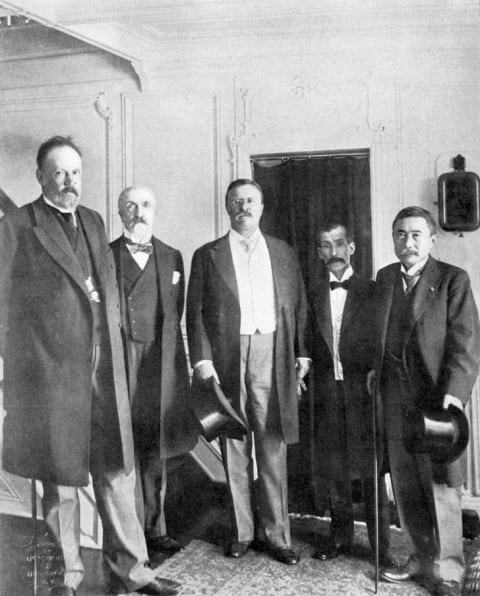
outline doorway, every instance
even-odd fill
[[[368,278],[372,278],[372,243],[370,165],[370,151],[366,149],[304,153],[258,154],[250,157],[253,179],[262,187],[264,194],[264,210],[261,222],[262,232],[282,239],[293,246],[299,259],[307,290],[311,287],[319,267],[316,246],[316,232],[320,224],[331,221],[344,223],[354,232],[356,248],[352,263],[356,272]],[[328,505],[328,496],[325,483],[315,481],[312,474],[313,432],[313,388],[310,382],[307,396],[299,404],[300,443],[288,447],[289,490],[290,510],[294,512],[323,514]]]
[[[254,155],[250,156],[253,178],[263,189],[265,203],[261,226],[264,232],[284,240],[293,246],[299,258],[307,287],[317,264],[315,234],[319,224],[326,221],[336,221],[345,222],[355,234],[356,250],[353,262],[356,272],[367,277],[372,276],[372,253],[370,187],[370,153],[368,149],[342,151]]]

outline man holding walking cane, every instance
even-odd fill
[[[314,557],[323,561],[351,552],[354,524],[352,502],[352,480],[361,479],[365,505],[365,514],[370,543],[374,551],[376,542],[376,490],[374,456],[374,430],[371,399],[366,389],[366,376],[371,364],[373,341],[371,311],[374,283],[354,273],[350,263],[355,247],[353,235],[341,222],[329,222],[320,228],[316,237],[320,268],[309,298],[314,326],[313,359],[315,386],[315,444],[319,454],[315,459],[315,471],[318,476],[327,480],[330,498],[331,522],[329,545],[325,548],[317,548]],[[384,476],[379,477],[379,556],[383,565],[392,565],[389,549],[389,505],[385,487]]]
[[[378,341],[374,370],[369,373],[369,387],[378,389],[379,418],[384,428],[384,435],[395,496],[402,528],[410,542],[408,563],[401,567],[385,567],[379,576],[386,581],[397,583],[413,580],[425,585],[436,596],[459,596],[465,567],[462,542],[461,487],[463,482],[462,467],[457,452],[452,457],[440,458],[433,452],[420,452],[407,440],[418,418],[428,412],[448,418],[460,420],[478,373],[480,357],[480,340],[478,314],[467,273],[461,269],[434,259],[430,254],[437,238],[435,220],[430,212],[420,207],[413,206],[402,209],[393,220],[392,231],[395,253],[400,262],[387,266],[378,272],[376,283],[376,310]]]

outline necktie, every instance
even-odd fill
[[[333,290],[337,289],[338,288],[343,288],[344,290],[348,290],[349,286],[349,280],[346,280],[342,282],[332,281],[330,283],[330,289]]]
[[[153,250],[153,246],[151,242],[143,243],[135,243],[130,240],[131,239],[125,238],[126,243],[128,244],[133,255],[134,254],[138,252],[144,252],[148,254],[148,255],[152,254]]]
[[[420,276],[422,271],[420,270],[413,275],[409,275],[405,273],[402,273],[402,276],[405,281],[406,286],[404,289],[404,293],[407,297],[410,294],[414,287]]]
[[[51,210],[58,216],[60,217],[73,228],[76,228],[74,217],[72,212],[65,212],[59,210],[59,209],[50,206]]]
[[[73,215],[71,212],[60,212],[59,210],[59,212],[62,217],[67,223],[73,227],[76,227],[74,222]]]
[[[248,253],[250,252],[252,247],[252,243],[250,240],[244,239],[245,240],[241,240],[240,243],[246,252]]]

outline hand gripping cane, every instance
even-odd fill
[[[377,409],[376,405],[377,393],[377,380],[375,377],[371,393],[372,403],[372,418],[373,440],[374,488],[374,500],[375,526],[374,548],[375,570],[375,593],[377,595],[379,579],[379,510],[378,487],[378,452],[377,419]]]
[[[37,592],[37,571],[38,573],[37,564],[37,504],[36,483],[36,479],[32,477],[31,482],[31,511],[33,530],[33,561],[32,578],[32,582],[33,596],[36,596]]]

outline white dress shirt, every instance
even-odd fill
[[[230,228],[229,237],[238,290],[241,315],[240,334],[251,335],[258,331],[263,334],[274,332],[276,328],[276,315],[274,285],[270,255],[264,237],[258,229],[250,238],[246,239]],[[246,241],[249,245],[248,249],[243,245]]]
[[[330,288],[330,297],[331,315],[333,334],[334,368],[335,380],[339,381],[343,381],[343,370],[339,353],[340,335],[344,309],[347,296],[347,290],[343,288],[337,288],[333,290]],[[353,270],[350,265],[344,272],[340,280],[331,272],[329,274],[329,282],[342,282],[348,280],[353,274]]]
[[[126,243],[127,248],[135,261],[142,270],[145,268],[147,263],[150,256],[149,254],[143,251],[139,251],[133,252],[130,244]],[[124,229],[124,236],[133,242],[143,244],[151,242],[151,233],[145,238],[140,239],[132,237],[132,234],[128,230]]]
[[[413,284],[412,288],[417,284],[420,277],[418,274],[424,267],[428,259],[428,255],[414,265],[409,268],[407,271],[402,263],[401,268],[403,288],[405,292],[407,288],[407,284],[403,276],[405,275],[409,277],[414,277]]]

